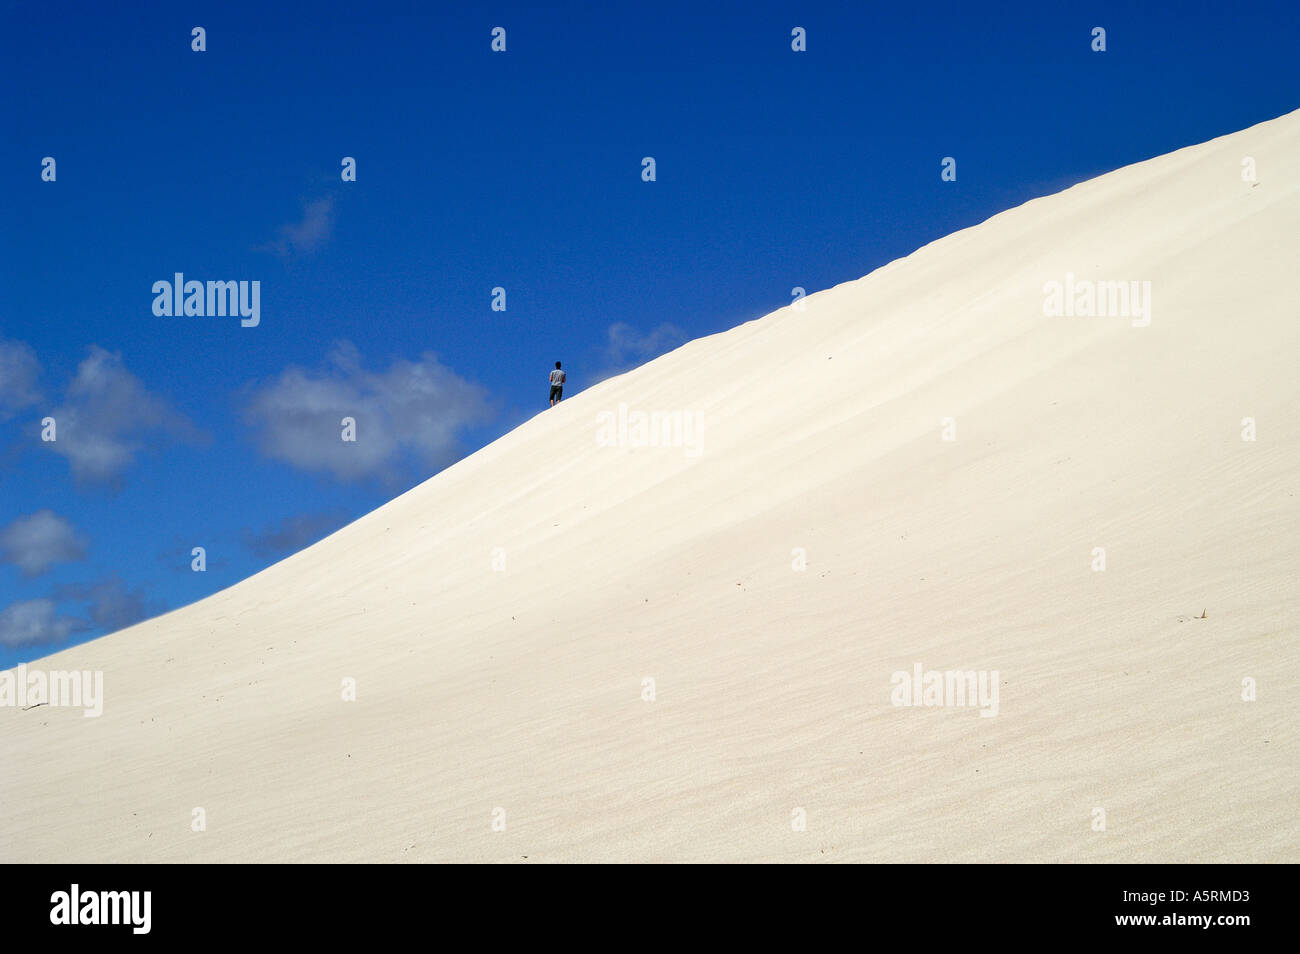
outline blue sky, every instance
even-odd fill
[[[862,275],[936,238],[1108,170],[1252,125],[1297,108],[1295,4],[1076,4],[565,4],[278,4],[7,4],[0,36],[0,172],[5,183],[0,239],[0,667],[30,660],[224,588],[349,522],[543,410],[550,366],[564,360],[572,393],[696,337],[720,331],[788,304],[795,285],[812,292]],[[179,271],[188,279],[260,281],[260,325],[246,329],[236,317],[155,316],[153,284]],[[364,440],[349,448],[339,440],[340,408],[356,409]],[[207,571],[191,571],[191,547],[206,547]],[[940,181],[942,157],[957,159],[957,181]],[[58,440],[41,441],[41,419],[54,416]],[[341,181],[342,157],[356,158],[356,182]],[[807,29],[807,51],[791,51],[793,27]],[[1093,27],[1106,28],[1106,52],[1090,49]],[[206,29],[206,52],[191,50],[192,27]],[[642,181],[642,157],[655,157],[656,182]],[[506,52],[489,48],[496,26],[506,29]],[[495,286],[506,289],[506,311],[491,310]],[[45,156],[55,158],[55,181],[41,180]]]

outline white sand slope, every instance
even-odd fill
[[[794,307],[699,341],[577,395],[326,540],[207,600],[41,661],[43,669],[103,669],[107,699],[101,719],[68,708],[0,709],[0,859],[7,861],[1083,861],[1300,861],[1300,646],[1300,314],[1295,277],[1300,218],[1300,111],[1025,204]],[[892,706],[892,672],[998,670],[999,709]],[[1044,316],[1044,284],[1082,280],[1151,282],[1151,318]],[[700,415],[699,455],[666,447],[600,446],[598,414],[637,411]],[[1245,156],[1256,160],[1258,183],[1242,181]],[[357,679],[357,701],[340,700],[347,677]],[[205,809],[207,831],[191,831],[193,809]],[[1256,421],[1257,440],[1242,440],[1243,417]],[[1258,699],[1242,700],[1244,679],[1256,680]]]

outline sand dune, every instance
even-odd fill
[[[33,861],[1287,861],[1300,861],[1300,648],[1296,637],[1300,556],[1300,324],[1294,273],[1300,222],[1300,112],[1034,200],[804,302],[682,348],[573,397],[313,547],[201,602],[32,665],[104,672],[104,715],[63,708],[1,708],[0,860]],[[893,673],[997,670],[998,714],[985,718],[975,706],[894,706]],[[1150,289],[1149,314],[1047,316],[1050,283],[1135,282]],[[639,411],[701,427],[683,446],[636,446]],[[1258,182],[1242,181],[1245,156],[1256,161]],[[346,678],[356,679],[356,701],[340,699]],[[192,831],[193,809],[205,810],[206,831]]]

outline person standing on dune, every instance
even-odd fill
[[[555,361],[555,369],[550,374],[550,406],[553,407],[561,400],[563,385],[566,379],[566,374],[561,368],[561,361]]]

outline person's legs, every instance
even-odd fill
[[[562,394],[562,388],[558,386],[552,385],[550,391],[550,406],[553,407],[557,402],[561,400]]]

